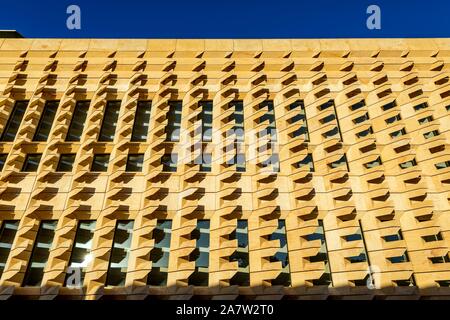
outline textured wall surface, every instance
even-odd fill
[[[0,281],[0,298],[23,297],[47,299],[71,297],[85,299],[115,298],[142,299],[146,297],[189,298],[196,296],[226,298],[327,298],[420,297],[449,298],[450,264],[447,260],[450,247],[450,168],[434,166],[449,161],[450,91],[450,39],[238,40],[104,40],[0,39],[0,133],[4,130],[16,100],[30,100],[14,142],[0,142],[1,153],[7,156],[0,178],[0,220],[21,220]],[[202,100],[213,100],[213,139],[200,147],[209,148],[213,158],[211,172],[200,172],[200,167],[180,160],[176,172],[164,173],[160,158],[171,150],[185,156],[202,141],[198,128],[198,103]],[[78,220],[97,220],[93,241],[92,262],[87,269],[83,288],[71,289],[63,287]],[[125,287],[105,286],[116,220],[135,220]],[[151,268],[150,253],[155,242],[149,237],[159,218],[173,220],[167,287],[147,287],[147,276]],[[41,287],[22,287],[40,220],[58,220]],[[195,248],[195,240],[189,239],[198,219],[210,220],[209,287],[190,287],[187,280],[194,270],[196,264],[188,258]],[[250,287],[229,286],[238,269],[237,261],[228,261],[238,242],[226,238],[237,227],[237,219],[248,219]],[[235,149],[219,152],[236,137],[225,139],[223,134],[234,125],[228,103],[234,100],[243,100],[245,139],[241,150],[246,160],[245,173],[224,164],[237,153]],[[277,228],[279,219],[285,219],[291,286],[271,285],[283,269],[281,262],[270,259],[280,248],[280,242],[268,238]],[[269,125],[260,118],[267,112],[258,106],[266,100],[273,100],[277,143],[266,151],[247,134]],[[144,142],[131,142],[130,138],[138,100],[152,100],[148,139]],[[114,142],[99,142],[98,137],[107,100],[122,100]],[[80,143],[65,141],[75,105],[78,100],[91,101]],[[47,99],[60,101],[47,142],[34,142],[33,137]],[[181,142],[166,142],[168,100],[182,100]],[[323,223],[332,281],[330,285],[314,285],[326,270],[324,261],[312,262],[308,258],[317,255],[322,245],[321,240],[307,240],[319,226]],[[94,153],[111,153],[108,171],[100,173],[89,172]],[[76,153],[73,172],[55,173],[60,153]],[[143,172],[125,172],[128,153],[144,153]],[[37,172],[21,172],[26,154],[43,153]],[[369,290],[366,285],[369,264],[377,270],[378,288]],[[303,100],[306,120],[292,121],[299,111],[289,107],[298,100]],[[261,164],[278,153],[279,171]],[[306,122],[310,139],[292,134]],[[313,158],[314,172],[307,166],[297,166],[309,153]],[[398,234],[400,229],[403,237],[397,241],[384,241],[384,236]],[[407,260],[394,264],[389,258],[401,256],[407,251]],[[348,258],[366,254],[365,261],[351,263]],[[359,232],[364,236],[349,242],[346,237]],[[437,241],[425,241],[423,237],[437,235]],[[335,101],[332,107],[320,108],[330,100]],[[354,110],[350,108],[363,100],[365,104]],[[402,134],[396,138],[390,134],[402,129]],[[382,108],[394,101],[395,105],[386,111]],[[442,256],[442,263],[429,259]],[[400,285],[412,279],[411,285]]]

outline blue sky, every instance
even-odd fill
[[[450,0],[311,0],[307,1],[265,0],[187,0],[183,1],[173,0],[156,1],[132,0],[123,1],[103,0],[60,0],[56,1],[46,0],[15,0],[2,2],[0,14],[0,29],[16,29],[26,37],[71,38],[336,38],[357,37],[361,38],[382,37],[450,37]],[[69,30],[66,26],[66,8],[73,3],[81,7],[81,30]],[[369,30],[366,26],[366,8],[373,3],[381,7],[381,30]]]

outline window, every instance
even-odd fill
[[[448,263],[450,262],[450,258],[448,252],[446,255],[442,256],[434,257],[430,257],[429,260],[433,263],[431,264]]]
[[[108,269],[106,282],[106,286],[124,286],[128,264],[129,251],[130,251],[134,221],[128,220],[123,221],[117,221],[111,252],[109,265]]]
[[[319,250],[316,255],[312,256],[306,257],[306,260],[310,263],[315,263],[320,262],[324,264],[324,272],[319,279],[313,279],[308,281],[314,286],[318,285],[322,285],[329,286],[332,282],[328,253],[325,234],[323,220],[318,220],[318,225],[314,233],[308,234],[302,237],[308,241],[313,241],[320,240],[321,246]]]
[[[272,154],[271,156],[261,162],[261,164],[260,164],[262,168],[266,168],[270,166],[271,164],[272,168],[272,171],[275,172],[279,172],[280,170],[279,162],[279,158],[278,154]]]
[[[313,160],[312,155],[310,152],[305,158],[297,163],[297,168],[301,168],[305,166],[309,166],[309,170],[310,172],[314,172],[314,164]]]
[[[267,127],[257,134],[258,138],[260,138],[266,135],[269,135],[271,141],[277,141],[275,117],[273,101],[271,100],[266,100],[259,104],[259,110],[261,110],[267,108],[267,112],[261,116],[258,120],[258,123],[268,122],[268,123]]]
[[[442,169],[446,168],[450,166],[450,161],[444,161],[446,162],[442,162],[435,164],[436,169]]]
[[[150,119],[151,109],[151,101],[138,101],[132,134],[131,141],[146,141],[148,136],[149,123]]]
[[[128,157],[126,167],[126,171],[129,172],[142,172],[143,162],[144,158],[144,154],[129,154]]]
[[[341,158],[335,161],[328,164],[329,167],[332,168],[337,168],[345,165],[347,168],[348,171],[347,159],[346,161],[346,155],[344,154]]]
[[[394,264],[399,263],[407,262],[410,261],[409,258],[407,251],[403,251],[405,252],[401,255],[400,256],[388,257],[387,260]]]
[[[398,232],[394,234],[387,235],[382,237],[385,242],[392,242],[396,241],[403,240],[403,236],[401,230],[398,230]]]
[[[0,171],[2,171],[6,162],[6,161],[8,154],[0,154]]]
[[[237,248],[230,257],[229,261],[233,262],[237,260],[238,271],[230,280],[230,285],[248,286],[250,285],[249,262],[249,252],[248,229],[248,224],[247,220],[237,220],[237,227],[234,232],[230,233],[229,240],[237,240]]]
[[[65,285],[69,287],[82,287],[84,280],[86,270],[92,259],[91,251],[92,247],[96,221],[90,220],[88,221],[79,221],[78,224],[72,249],[71,255],[68,266],[68,271],[65,282]]]
[[[348,242],[351,242],[355,241],[362,240],[362,236],[360,231],[359,229],[356,233],[343,236],[343,239]]]
[[[393,280],[394,285],[400,287],[415,286],[414,274],[409,279],[395,280]]]
[[[391,138],[393,138],[393,139],[401,136],[406,134],[406,130],[403,128],[402,129],[395,131],[391,133],[390,134]]]
[[[245,154],[241,153],[239,153],[235,155],[235,159],[234,159],[236,166],[236,171],[239,172],[244,172],[246,171]]]
[[[289,106],[289,110],[299,109],[299,113],[288,120],[290,124],[296,123],[302,120],[302,124],[300,128],[293,132],[290,136],[293,138],[301,136],[303,136],[305,141],[309,141],[309,134],[307,121],[304,103],[303,100],[297,100]]]
[[[6,264],[7,260],[12,247],[13,242],[19,225],[19,221],[12,221],[4,220],[0,228],[0,279]]]
[[[74,110],[71,122],[68,131],[66,138],[66,141],[80,141],[87,115],[88,109],[91,101],[77,101]]]
[[[244,120],[243,105],[243,101],[241,100],[236,100],[229,103],[229,107],[233,107],[235,108],[234,115],[234,120],[235,124],[234,129],[234,133],[236,136],[236,140],[239,141],[244,141]]]
[[[323,137],[326,138],[332,137],[337,135],[339,132],[338,127],[334,127],[334,128],[322,134]]]
[[[199,117],[202,123],[202,132],[201,130],[202,137],[202,141],[203,141],[207,142],[212,141],[212,120],[213,102],[211,101],[201,101],[200,100],[199,105],[201,108],[201,112],[199,115]]]
[[[169,101],[169,110],[167,116],[168,122],[165,129],[166,136],[166,140],[173,142],[179,141],[180,137],[181,111],[182,113],[182,101]]]
[[[201,155],[202,161],[200,165],[200,172],[211,172],[211,167],[212,155],[209,153],[204,153]]]
[[[25,159],[22,169],[22,172],[36,172],[38,168],[41,158],[42,154],[28,154]]]
[[[414,110],[417,111],[422,110],[420,109],[424,109],[428,107],[428,104],[426,103],[421,103],[421,104],[414,106]]]
[[[420,125],[431,122],[433,121],[433,117],[431,116],[429,116],[418,120],[418,122]]]
[[[71,172],[73,168],[73,166],[75,159],[76,154],[61,154],[58,165],[57,170],[57,172]]]
[[[2,141],[10,142],[14,141],[24,115],[29,101],[16,101],[10,116],[3,132],[0,139]]]
[[[439,232],[436,234],[432,235],[422,236],[422,239],[426,242],[430,242],[439,241],[443,240],[442,234],[443,233]]]
[[[427,139],[431,138],[435,136],[438,136],[439,135],[439,131],[438,130],[435,130],[431,131],[427,133],[423,134],[424,138]]]
[[[351,111],[355,111],[365,106],[365,102],[366,101],[362,100],[361,101],[349,107]]]
[[[108,101],[105,110],[102,124],[98,141],[104,142],[113,141],[116,129],[119,113],[120,109],[121,101]]]
[[[277,278],[271,281],[272,285],[281,285],[287,287],[291,285],[290,272],[288,252],[287,243],[287,237],[286,233],[285,220],[281,219],[278,219],[278,225],[276,230],[270,235],[268,240],[279,240],[280,246],[278,250],[274,255],[270,257],[270,262],[276,262],[281,261],[282,271]]]
[[[196,247],[189,257],[189,261],[195,261],[195,269],[193,273],[189,276],[188,280],[188,284],[196,286],[208,286],[209,280],[209,252],[210,248],[209,243],[210,224],[209,220],[197,220],[197,224],[196,229],[193,230],[191,234],[191,239],[196,239]]]
[[[332,121],[336,119],[336,116],[333,114],[331,114],[327,116],[319,120],[319,121],[321,124],[325,124]]]
[[[385,105],[381,107],[383,111],[386,111],[391,109],[395,107],[396,105],[395,99],[394,101]]]
[[[365,164],[364,163],[364,167],[368,169],[376,167],[382,164],[382,162],[380,157],[379,156],[376,160],[369,162]]]
[[[365,113],[365,114],[352,120],[354,124],[358,124],[363,122],[367,120],[369,120],[369,116],[368,113]]]
[[[170,247],[172,227],[172,220],[158,220],[156,226],[152,232],[152,238],[155,242],[154,241],[154,246],[150,253],[150,259],[152,263],[151,271],[148,275],[147,282],[148,285],[159,286],[167,286],[167,280],[169,261]]]
[[[48,258],[53,241],[55,231],[57,223],[54,219],[49,221],[41,221],[34,244],[32,251],[30,260],[28,264],[23,283],[23,286],[40,286],[43,277],[44,271]]]
[[[330,106],[331,108],[334,104],[334,101],[332,100],[330,100],[326,102],[318,107],[319,111],[322,111],[329,108]]]
[[[161,163],[163,164],[163,172],[176,172],[177,168],[177,165],[178,155],[173,153],[171,154],[167,154],[163,155],[161,159]]]
[[[110,154],[95,154],[93,158],[93,161],[91,167],[91,171],[94,172],[106,172],[108,168],[109,158],[110,158]]]
[[[345,259],[349,261],[351,263],[358,263],[367,261],[366,256],[367,255],[363,252],[356,256],[354,256],[346,257]]]
[[[373,130],[372,127],[369,127],[368,129],[361,131],[357,133],[356,134],[357,138],[360,138],[365,137],[371,134],[373,134]]]
[[[47,141],[53,122],[58,107],[59,101],[47,101],[44,107],[36,132],[34,136],[33,141]]]
[[[399,166],[403,169],[409,168],[417,165],[416,161],[414,158],[413,160],[402,163],[399,164]]]
[[[439,287],[450,287],[450,280],[437,280],[436,283],[437,283]]]
[[[400,113],[396,115],[386,119],[386,121],[385,119],[386,124],[391,124],[397,121],[400,121],[401,120],[401,116]]]

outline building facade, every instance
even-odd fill
[[[450,150],[446,143],[450,136],[450,39],[234,40],[127,40],[0,39],[0,299],[282,299],[321,299],[450,298]]]

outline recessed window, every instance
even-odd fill
[[[356,256],[352,256],[344,258],[347,260],[351,263],[359,263],[367,261],[366,254],[363,252]]]
[[[120,109],[121,101],[108,101],[105,110],[102,124],[98,141],[105,142],[113,141],[114,139],[118,118]]]
[[[34,136],[33,141],[47,141],[58,107],[59,101],[47,101],[44,107],[36,132]]]
[[[238,266],[238,271],[230,280],[230,285],[250,286],[249,260],[249,252],[248,229],[248,220],[237,220],[237,227],[234,232],[230,233],[229,240],[237,240],[237,250],[232,253],[228,261],[232,262],[236,261]]]
[[[429,116],[418,120],[418,123],[422,125],[423,124],[428,123],[433,121],[433,117],[431,116]]]
[[[335,161],[328,164],[329,167],[332,168],[337,168],[342,166],[346,166],[348,170],[348,168],[347,161],[345,153],[341,158]]]
[[[16,101],[13,109],[0,139],[2,141],[10,142],[14,141],[19,128],[27,107],[29,101]]]
[[[436,233],[438,234],[422,236],[422,239],[426,242],[432,242],[439,241],[443,240],[442,233],[440,232]]]
[[[436,169],[443,169],[449,167],[450,167],[450,161],[447,161],[443,162],[435,164]]]
[[[189,276],[188,281],[188,285],[201,286],[208,286],[209,280],[209,262],[210,240],[210,220],[197,220],[197,225],[195,229],[191,232],[191,240],[195,240],[195,248],[193,252],[189,255],[189,261],[194,262],[194,272]]]
[[[365,114],[352,120],[354,124],[359,124],[367,120],[369,120],[369,117],[368,113],[365,113]]]
[[[394,264],[398,263],[402,263],[410,261],[409,258],[407,251],[403,251],[405,252],[401,255],[400,256],[388,257],[387,260]]]
[[[314,164],[313,160],[312,155],[310,152],[303,160],[299,161],[296,165],[297,168],[301,168],[305,166],[308,166],[310,172],[314,172]]]
[[[12,248],[12,245],[14,241],[17,230],[18,230],[19,222],[18,220],[12,220],[10,221],[6,220],[2,222],[4,223],[0,223],[0,279],[6,264],[7,260]]]
[[[330,106],[331,108],[334,104],[334,101],[332,100],[330,100],[328,101],[323,104],[319,106],[318,107],[319,111],[322,111],[329,108]]]
[[[359,230],[357,230],[359,231],[353,234],[347,235],[343,237],[345,241],[350,242],[355,241],[362,240],[362,236]]]
[[[356,133],[356,135],[358,138],[362,138],[367,136],[371,134],[373,134],[373,130],[372,127],[369,127],[369,128],[360,132]]]
[[[378,166],[382,164],[381,158],[379,156],[376,160],[369,162],[363,165],[368,169],[373,168]]]
[[[42,154],[28,154],[25,159],[22,169],[22,172],[36,172],[38,169]]]
[[[448,252],[446,255],[442,256],[434,257],[430,257],[428,258],[433,264],[448,263],[450,262],[450,258]]]
[[[200,156],[202,157],[202,162],[200,165],[200,172],[209,172],[211,171],[211,167],[212,155],[209,153],[204,153]]]
[[[403,236],[401,230],[398,231],[398,232],[394,234],[390,234],[382,237],[385,242],[392,242],[396,241],[403,240]]]
[[[258,123],[262,123],[265,122],[269,124],[260,132],[258,132],[257,137],[260,138],[266,135],[269,135],[271,141],[276,141],[277,139],[276,126],[273,100],[265,100],[259,104],[259,110],[267,109],[267,112],[261,116],[258,120]]]
[[[417,111],[424,109],[428,107],[428,104],[426,103],[421,103],[421,104],[414,106],[414,110]]]
[[[77,101],[74,110],[72,118],[66,138],[66,141],[80,141],[83,131],[90,103],[90,101]]]
[[[143,163],[144,159],[144,154],[129,154],[128,157],[126,167],[126,171],[129,172],[142,172]]]
[[[429,139],[431,138],[439,135],[439,131],[438,130],[435,130],[428,132],[424,134],[423,135],[425,139]]]
[[[405,128],[402,128],[402,129],[395,131],[391,133],[390,134],[391,138],[393,138],[393,139],[401,136],[406,134],[406,132]]]
[[[149,125],[151,110],[151,101],[138,101],[132,134],[131,141],[138,141],[142,142],[147,140],[148,135]]]
[[[73,166],[75,159],[76,154],[61,154],[58,165],[57,170],[59,172],[71,172],[73,168]]]
[[[91,171],[94,172],[106,172],[108,168],[109,158],[110,158],[110,154],[95,154],[93,158],[93,161],[91,167]]]
[[[362,100],[361,101],[349,107],[351,111],[355,111],[365,106],[365,102],[366,101]]]
[[[201,112],[199,115],[202,125],[202,133],[201,131],[202,137],[202,141],[208,142],[212,141],[212,132],[213,102],[208,100],[209,101],[200,101],[199,104],[200,109],[201,107]]]
[[[68,269],[65,284],[68,287],[82,287],[84,280],[86,271],[93,258],[91,251],[93,242],[94,232],[96,224],[96,221],[92,220],[86,221],[79,221],[71,254],[68,266]],[[75,276],[79,274],[79,277]]]
[[[168,121],[165,130],[166,136],[166,140],[173,142],[179,141],[180,137],[181,114],[182,110],[182,101],[169,101],[169,110],[167,114],[167,119]]]
[[[134,226],[134,221],[130,220],[123,221],[117,221],[111,252],[109,265],[107,273],[106,286],[124,286],[127,272],[129,254],[131,246],[133,226]]]
[[[162,155],[161,162],[163,165],[163,172],[176,172],[177,170],[177,165],[178,155],[173,153],[169,154]]]
[[[6,162],[6,161],[8,154],[0,154],[0,171],[2,171]]]
[[[401,116],[400,113],[396,115],[388,118],[385,120],[386,124],[391,124],[397,121],[400,121],[401,120]]]
[[[150,253],[150,260],[152,264],[151,270],[147,278],[147,284],[155,286],[166,286],[167,284],[168,269],[169,265],[170,246],[172,230],[172,220],[157,220],[157,223],[151,234],[151,239],[154,240],[154,244],[153,248]]]
[[[396,102],[394,99],[394,101],[385,105],[384,105],[381,107],[383,111],[386,111],[391,109],[395,107],[396,106]]]
[[[234,162],[236,165],[236,171],[239,172],[245,172],[246,170],[245,154],[241,153],[237,153],[234,158]]]
[[[413,160],[402,163],[399,164],[399,166],[403,169],[409,168],[417,165],[416,161],[414,158]]]
[[[287,239],[286,228],[284,219],[278,219],[278,224],[277,228],[273,233],[269,235],[269,241],[278,241],[280,245],[274,255],[270,257],[270,262],[281,262],[282,270],[278,277],[271,280],[271,285],[281,285],[287,287],[291,285],[290,269],[288,252],[287,243]]]
[[[57,224],[57,220],[52,220],[48,221],[41,221],[34,244],[28,264],[23,283],[23,286],[28,286],[39,287],[41,284],[45,269],[53,242],[55,231]]]
[[[319,120],[319,121],[321,124],[325,124],[332,121],[336,119],[336,116],[333,114],[331,114],[327,116]]]

